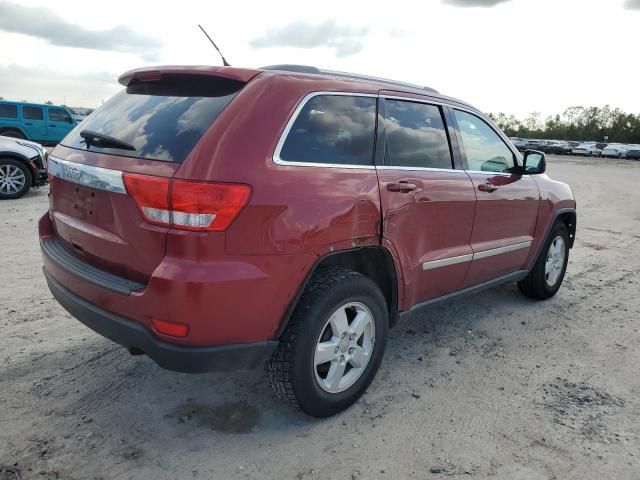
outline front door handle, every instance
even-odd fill
[[[491,193],[498,189],[498,187],[490,183],[486,183],[478,185],[478,190],[485,192]]]
[[[417,185],[405,181],[401,181],[396,183],[387,183],[387,190],[394,192],[408,193],[416,189]]]

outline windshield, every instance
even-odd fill
[[[65,146],[116,155],[182,163],[202,136],[242,87],[243,83],[215,77],[164,75],[160,81],[134,82],[115,96],[71,132],[61,143]],[[112,138],[110,142],[87,141],[86,132],[91,132],[95,137]]]

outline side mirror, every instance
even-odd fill
[[[546,170],[546,158],[544,153],[539,151],[533,150],[527,150],[524,152],[523,163],[523,170],[525,174],[543,174]]]

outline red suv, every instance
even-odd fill
[[[45,275],[53,295],[76,319],[135,354],[146,354],[164,368],[190,373],[264,366],[276,394],[314,416],[329,416],[351,405],[369,386],[383,358],[388,329],[403,317],[433,304],[513,280],[525,295],[539,300],[554,296],[562,283],[576,228],[576,204],[569,186],[546,177],[544,153],[528,151],[522,156],[499,129],[476,108],[430,89],[393,81],[297,66],[282,65],[257,69],[222,67],[168,67],[133,70],[118,79],[126,88],[74,129],[49,156],[50,209],[38,222]]]

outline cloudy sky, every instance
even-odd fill
[[[119,90],[117,75],[136,66],[166,64],[220,64],[220,59],[195,25],[202,22],[233,66],[253,67],[279,63],[297,63],[392,78],[431,86],[445,93],[465,100],[486,111],[513,113],[520,116],[536,111],[546,114],[560,112],[571,105],[611,105],[640,114],[638,43],[637,33],[640,23],[640,0],[450,0],[394,1],[392,10],[385,11],[371,2],[323,1],[321,9],[301,1],[239,2],[207,2],[184,0],[165,7],[146,2],[112,0],[102,4],[72,0],[49,2],[34,0],[0,1],[0,97],[41,102],[48,100],[73,106],[97,106]]]

